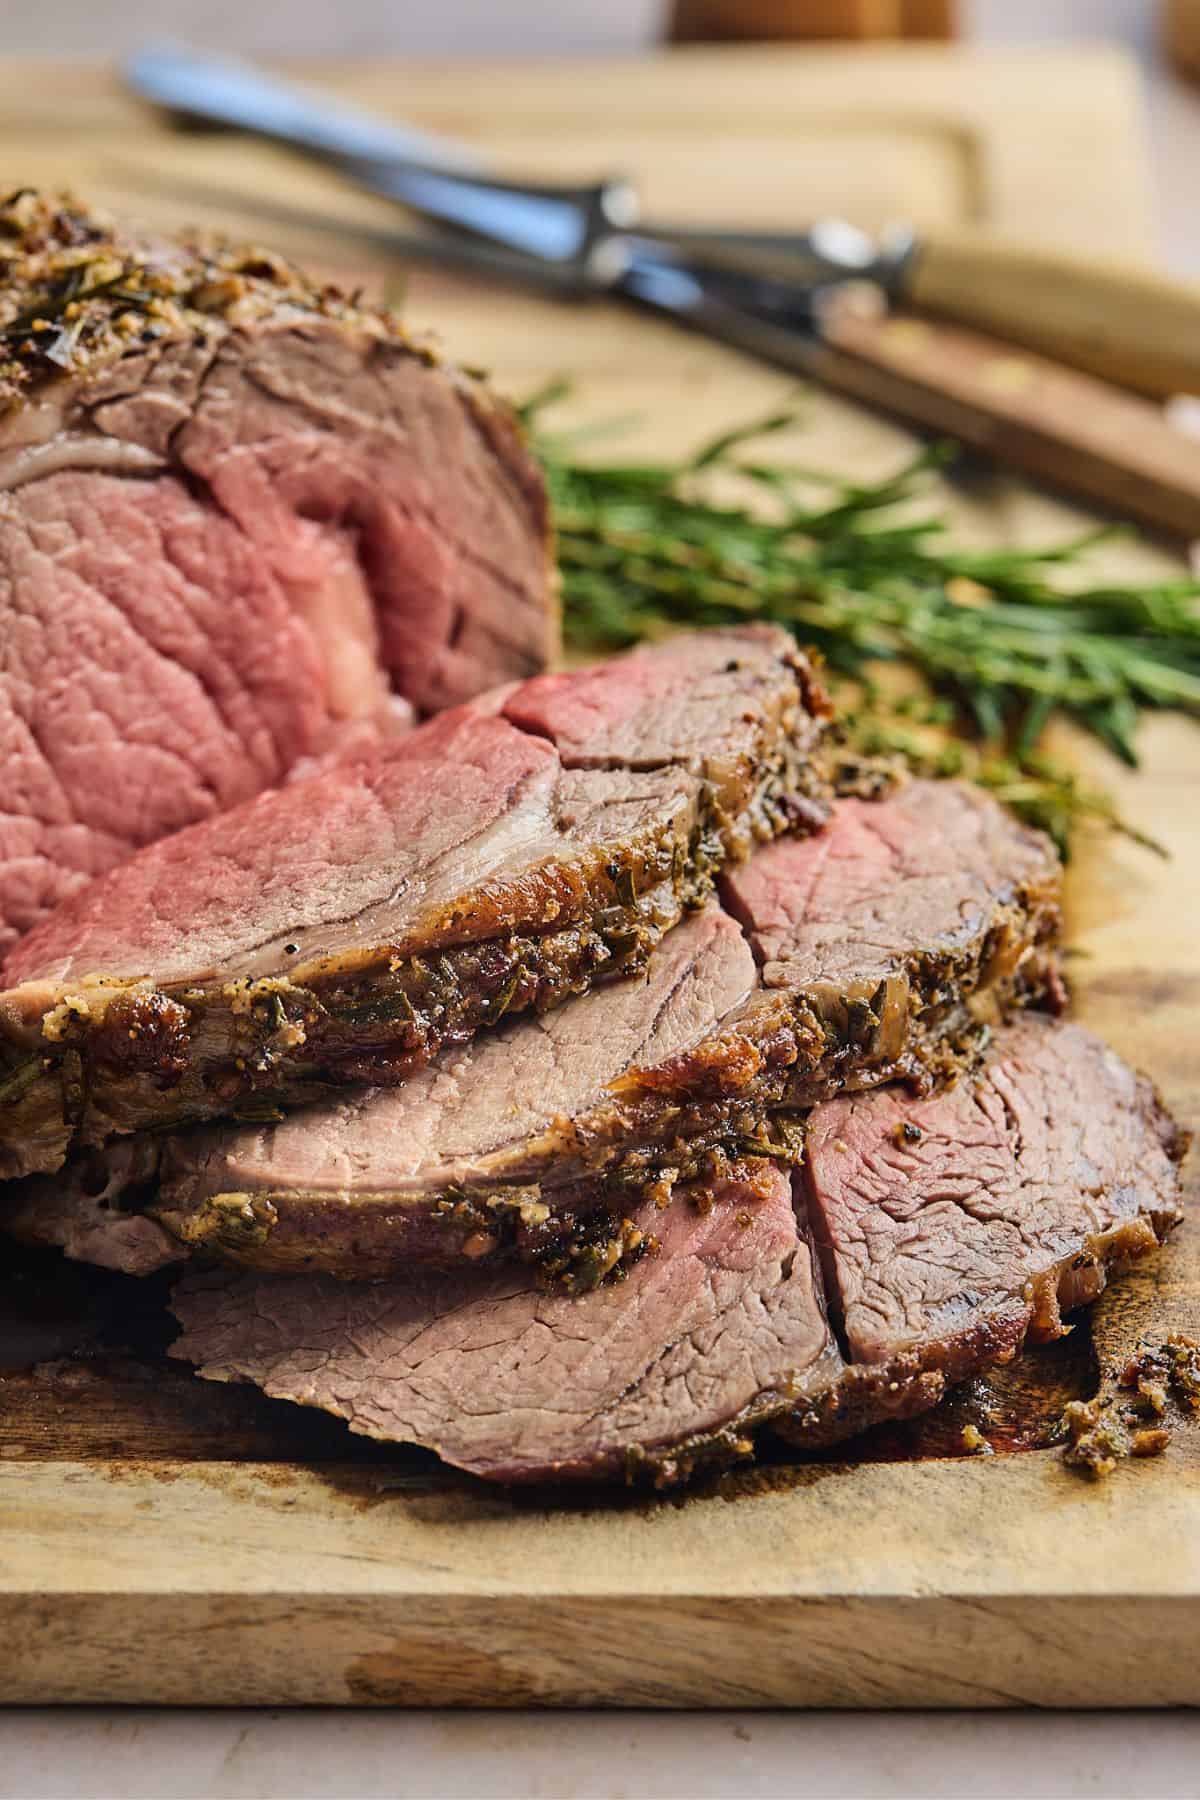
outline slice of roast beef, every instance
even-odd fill
[[[76,1155],[65,1170],[0,1186],[0,1226],[15,1235],[96,1259],[109,1221],[113,1232],[102,1259],[119,1264],[131,1217],[144,1207],[169,1224],[175,1259],[196,1246],[273,1268],[329,1267],[347,1276],[378,1276],[406,1262],[478,1260],[546,1212],[535,1184],[553,1173],[613,1076],[636,1064],[674,1056],[695,1042],[750,991],[756,978],[753,957],[739,928],[712,902],[665,937],[651,955],[644,977],[611,983],[536,1018],[520,1018],[442,1055],[398,1089],[356,1089],[263,1126],[207,1126],[176,1134],[144,1134]]]
[[[1012,1356],[1027,1335],[1039,1342],[1062,1335],[1061,1314],[1094,1299],[1104,1286],[1106,1265],[1151,1250],[1180,1218],[1178,1169],[1189,1140],[1165,1111],[1152,1085],[1081,1025],[1026,1016],[1000,1032],[978,1078],[922,1101],[891,1087],[869,1096],[843,1096],[816,1109],[809,1120],[801,1185],[808,1220],[824,1266],[832,1312],[851,1370],[811,1419],[804,1412],[781,1419],[780,1428],[799,1443],[846,1435],[867,1421],[922,1410],[983,1362]]]
[[[280,782],[293,767],[391,729],[396,695],[430,711],[544,667],[557,649],[557,616],[542,476],[508,410],[382,314],[307,280],[275,256],[215,243],[147,241],[80,207],[22,192],[0,205],[0,328],[4,336],[0,386],[0,748],[6,776],[0,807],[0,956],[55,905],[138,847]]]
[[[692,1435],[737,1454],[751,1419],[824,1392],[842,1366],[824,1317],[817,1269],[795,1220],[787,1175],[764,1163],[757,1176],[723,1184],[704,1211],[680,1203],[660,1215],[646,1206],[638,1221],[659,1240],[624,1279],[577,1299],[540,1290],[520,1268],[422,1276],[412,1282],[344,1283],[325,1277],[265,1277],[217,1271],[192,1274],[177,1288],[173,1305],[185,1328],[171,1354],[198,1363],[206,1379],[254,1381],[268,1393],[332,1411],[367,1436],[428,1445],[456,1465],[501,1482],[618,1474],[648,1458],[675,1457],[682,1440]]]
[[[573,676],[545,677],[442,715],[375,753],[346,761],[152,845],[63,905],[9,957],[0,1008],[0,1165],[11,1174],[58,1167],[71,1140],[94,1145],[115,1134],[313,1098],[337,1083],[402,1080],[439,1048],[511,1013],[550,1005],[600,977],[637,970],[658,938],[710,892],[718,869],[784,827],[819,824],[828,813],[818,750],[828,703],[789,636],[771,627],[684,635]]]
[[[1186,1145],[1149,1086],[1081,1027],[1031,1017],[1001,1031],[980,1075],[932,1099],[914,1100],[893,1089],[823,1103],[810,1119],[811,1162],[792,1187],[768,1161],[660,1211],[645,1206],[626,1239],[644,1252],[623,1280],[574,1299],[544,1291],[519,1268],[470,1270],[374,1284],[208,1270],[185,1278],[172,1302],[184,1328],[172,1351],[211,1379],[253,1381],[270,1394],[328,1410],[369,1436],[424,1444],[470,1472],[506,1482],[649,1470],[664,1482],[688,1473],[700,1460],[745,1455],[765,1423],[802,1445],[826,1445],[880,1418],[903,1416],[934,1405],[949,1383],[1062,1329],[1061,1314],[1099,1293],[1107,1264],[1149,1251],[1179,1218],[1177,1165]],[[832,1294],[832,1334],[822,1298],[821,1263]]]
[[[987,1024],[1023,1002],[1053,1003],[1058,991],[1051,946],[1058,924],[1059,867],[1051,847],[976,788],[923,781],[876,803],[841,801],[819,839],[777,841],[726,882],[743,927],[713,901],[654,950],[642,979],[609,985],[537,1019],[522,1018],[443,1055],[401,1088],[355,1092],[271,1124],[211,1127],[161,1140],[162,1180],[157,1192],[143,1181],[138,1197],[178,1239],[262,1268],[323,1268],[347,1277],[388,1275],[420,1260],[447,1262],[507,1253],[515,1243],[577,1284],[606,1259],[603,1232],[576,1233],[576,1220],[600,1208],[628,1209],[647,1188],[662,1199],[676,1182],[704,1177],[750,1144],[787,1137],[781,1118],[843,1087],[866,1087],[900,1076],[921,1084],[971,1060]],[[94,1199],[94,1158],[76,1172],[28,1183],[9,1203],[54,1242],[98,1242],[104,1214],[123,1225],[110,1184]]]

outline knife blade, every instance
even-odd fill
[[[885,315],[905,290],[916,251],[904,233],[880,246],[852,227],[826,221],[802,234],[677,232],[673,238],[636,226],[636,199],[627,183],[521,184],[501,181],[474,168],[422,162],[374,142],[369,154],[349,153],[343,114],[326,115],[318,101],[301,96],[318,118],[287,111],[275,82],[244,69],[234,89],[225,87],[226,62],[158,51],[135,59],[126,72],[138,90],[162,105],[279,139],[330,161],[349,179],[450,229],[436,240],[436,257],[506,276],[535,281],[561,297],[615,294],[707,335],[879,407],[920,428],[945,434],[1083,497],[1177,536],[1200,537],[1200,446],[1172,428],[1155,405],[1058,362],[1014,351],[1013,343],[941,323]]]
[[[632,231],[723,267],[739,263],[758,267],[764,277],[803,286],[840,278],[873,279],[884,284],[908,250],[908,237],[878,245],[851,224],[829,220],[799,234],[705,232],[643,226],[636,196],[630,182],[615,176],[583,184],[501,180],[455,145],[452,158],[423,154],[420,145],[438,145],[441,140],[413,139],[407,128],[392,128],[237,60],[163,44],[138,51],[123,65],[124,80],[142,97],[178,115],[251,132],[334,163],[356,184],[402,205],[443,227],[467,232],[496,245],[552,263],[586,289],[616,274],[624,258],[621,235]]]
[[[700,262],[753,267],[773,281],[820,285],[839,279],[873,280],[892,303],[973,325],[1156,398],[1200,391],[1200,286],[1105,259],[1005,241],[978,231],[913,233],[903,226],[875,240],[845,221],[824,220],[794,232],[710,229],[640,221],[630,183],[617,179],[567,185],[500,181],[466,147],[377,120],[242,62],[167,45],[140,50],[125,66],[125,77],[137,93],[179,113],[252,131],[341,164],[357,181],[441,223],[555,264],[584,289],[599,270],[613,271],[621,258],[612,240],[631,228]]]
[[[125,63],[124,78],[134,90],[172,110],[269,137],[320,156],[427,161],[463,171],[482,169],[479,154],[454,141],[380,119],[337,100],[333,95],[273,78],[241,58],[194,50],[166,41],[141,48]]]

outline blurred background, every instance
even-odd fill
[[[8,0],[0,7],[6,54],[26,52],[73,57],[120,54],[148,36],[179,35],[206,44],[287,56],[354,55],[407,51],[424,54],[527,54],[618,50],[648,45],[668,33],[674,9],[670,0],[410,0],[396,4],[377,0],[262,0],[250,7],[237,0],[45,0]],[[997,43],[1080,37],[1107,37],[1149,46],[1156,33],[1155,0],[961,0],[957,8],[940,0],[916,0],[910,11],[936,26],[957,11],[956,28],[966,37]],[[686,0],[679,11],[699,17],[702,12],[750,35],[772,24],[780,30],[807,27],[828,35],[869,36],[888,29],[905,10],[898,0],[723,0],[689,7]]]
[[[251,7],[239,0],[49,0],[0,0],[6,56],[38,56],[66,60],[119,58],[146,41],[173,37],[202,46],[286,59],[396,57],[462,58],[621,54],[675,39],[820,38],[867,42],[899,36],[949,37],[977,45],[1034,45],[1105,41],[1121,45],[1138,59],[1144,74],[1144,109],[1154,172],[1159,247],[1167,265],[1180,273],[1200,272],[1200,226],[1195,215],[1193,170],[1200,166],[1200,0],[409,0],[399,5],[373,0],[259,0]]]

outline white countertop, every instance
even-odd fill
[[[0,1800],[109,1800],[254,1800],[263,1797],[468,1797],[472,1800],[625,1800],[705,1800],[709,1796],[885,1797],[1136,1796],[1141,1800],[1200,1798],[1200,1714],[619,1714],[276,1712],[17,1709],[0,1713]],[[1195,201],[1200,163],[1200,97],[1169,77],[1155,59],[1149,0],[967,0],[975,35],[987,41],[1029,41],[1108,36],[1131,44],[1145,61],[1165,257],[1179,270],[1200,272],[1200,214]],[[491,21],[508,12],[506,50],[522,32],[532,50],[634,43],[658,10],[649,0],[488,0]],[[70,40],[59,28],[76,15],[76,0],[44,0],[7,34],[14,47],[62,53]],[[232,25],[233,11],[216,0],[153,0],[154,29],[225,41],[195,21]],[[443,0],[410,26],[414,47],[442,49],[459,23],[481,18],[480,0]],[[140,35],[140,0],[95,0],[86,11],[93,31],[106,13]],[[341,23],[345,14],[384,18],[389,10],[351,0],[332,10],[301,0],[287,11]],[[277,43],[290,41],[276,0],[251,10],[259,39],[267,17],[278,20]],[[401,7],[391,14],[391,48],[402,50],[410,27]],[[328,47],[310,33],[303,48]]]
[[[0,1712],[0,1796],[10,1800],[277,1800],[376,1800],[728,1800],[877,1800],[961,1800],[1121,1797],[1142,1800],[1188,1800],[1200,1794],[1200,1714],[940,1714],[620,1713],[170,1712],[89,1710]]]

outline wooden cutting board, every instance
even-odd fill
[[[1168,1253],[1112,1289],[1070,1339],[966,1390],[932,1422],[872,1437],[851,1464],[775,1462],[680,1498],[507,1496],[445,1473],[430,1459],[352,1440],[333,1422],[237,1389],[208,1388],[165,1360],[162,1295],[32,1258],[3,1282],[0,1394],[0,1700],[701,1705],[1150,1705],[1200,1702],[1200,1431],[1182,1426],[1168,1455],[1091,1486],[1038,1444],[1065,1399],[1085,1393],[1146,1325],[1200,1329],[1200,1257],[1188,1226]],[[995,56],[935,50],[689,53],[613,66],[331,70],[343,93],[488,145],[507,166],[585,173],[607,165],[634,173],[657,211],[786,225],[828,210],[873,226],[898,215],[941,225],[972,220],[1083,247],[1147,248],[1147,192],[1129,69],[1106,52]],[[212,136],[173,137],[124,100],[100,71],[0,67],[0,140],[11,183],[64,181],[160,221],[224,222],[365,278],[397,277],[392,214],[272,150]],[[1070,893],[1081,1014],[1157,1077],[1183,1117],[1200,1121],[1200,960],[1194,922],[1200,851],[1192,815],[1200,732],[1165,718],[1144,729],[1142,775],[1096,766],[1138,822],[1172,847],[1169,865],[1121,843],[1088,844],[1071,872]],[[575,311],[439,275],[411,274],[406,310],[518,395],[558,372],[578,377],[577,416],[639,415],[638,450],[676,449],[780,401],[778,375],[606,305]],[[961,532],[995,543],[1061,534],[1078,516],[1004,478],[981,473],[943,496]],[[912,450],[906,434],[846,404],[806,396],[805,460],[871,475]],[[1010,1454],[962,1456],[961,1427],[976,1421]],[[1153,565],[1150,551],[1123,550],[1110,565]]]

